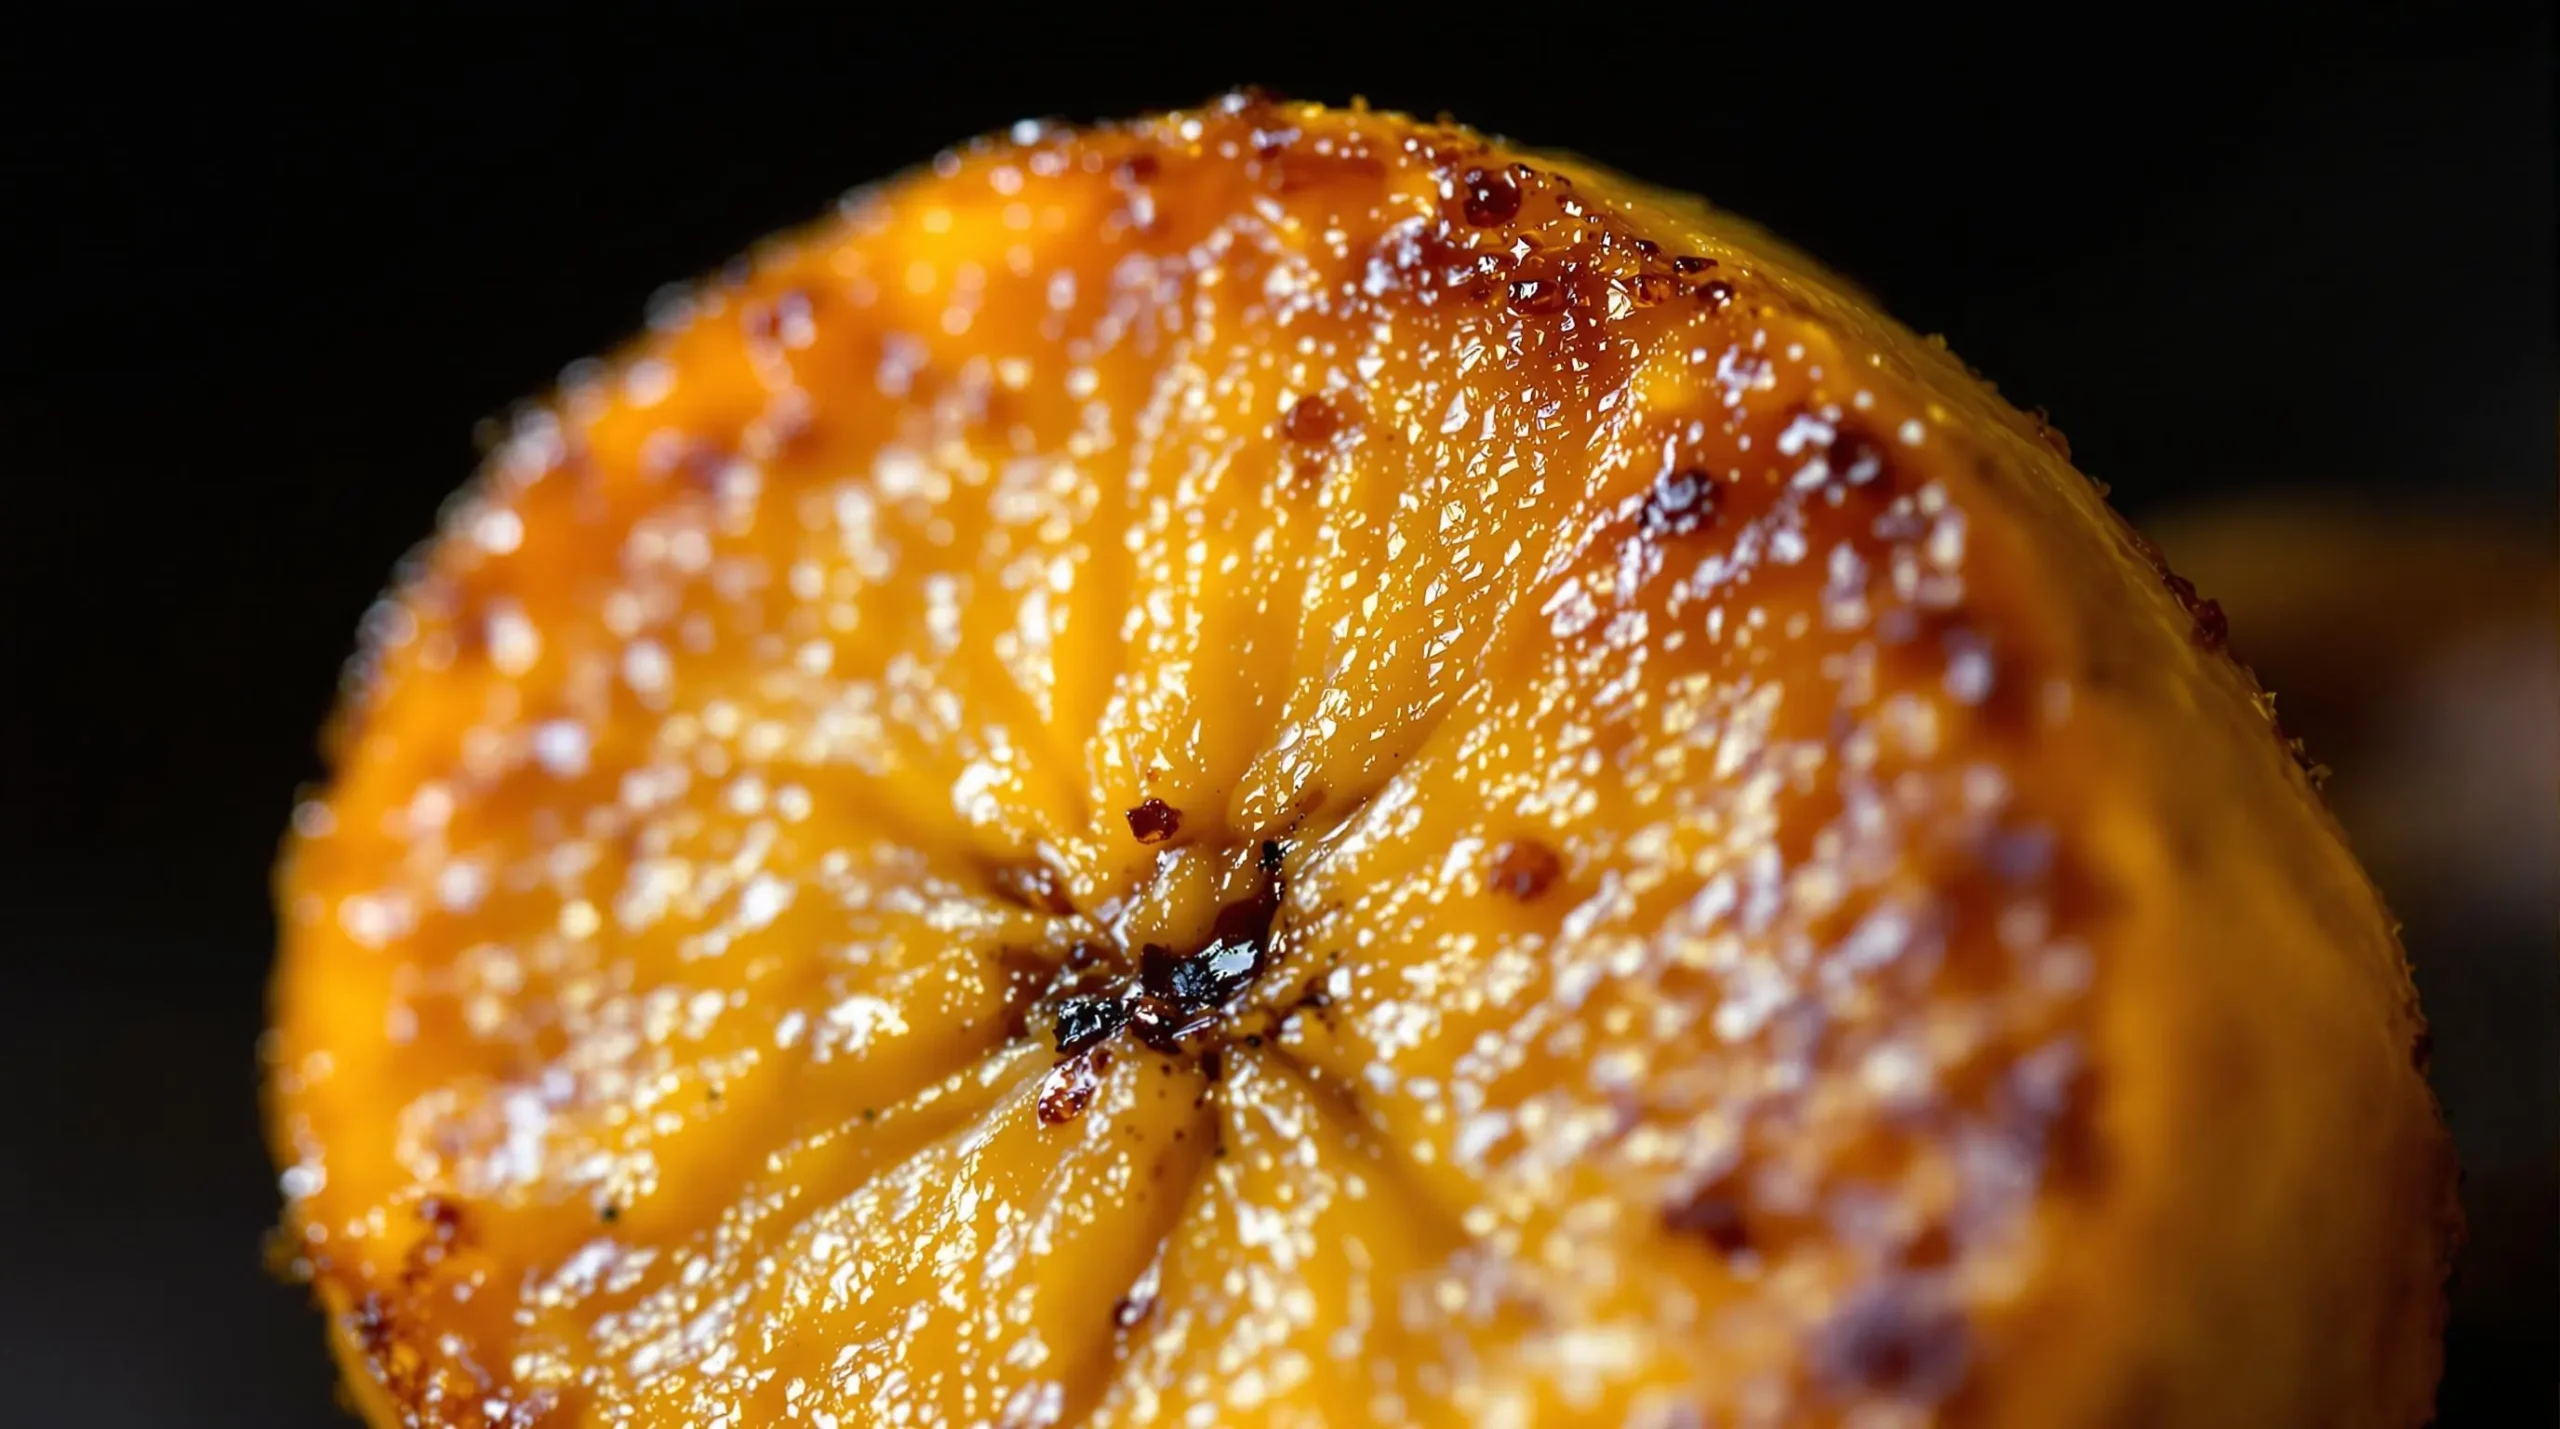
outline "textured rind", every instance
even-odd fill
[[[1192,1391],[1185,1346],[1297,1343],[1234,1276],[1316,1289],[1317,1317],[1403,1303],[1345,1362],[1393,1401],[1345,1390],[1333,1421],[1410,1416],[1964,1424],[2416,1424],[2436,1375],[2443,1259],[2454,1226],[2448,1148],[2412,1049],[2421,1036],[2389,917],[2224,647],[2218,614],[2173,583],[2034,423],[1780,244],[1571,160],[1511,155],[1462,130],[1244,99],[1070,138],[1017,135],[855,205],[848,217],[771,249],[537,417],[495,460],[370,628],[338,738],[283,882],[272,1115],[292,1229],[376,1422],[635,1422],[800,1413],[831,1395],[849,1424],[886,1411],[859,1366],[785,1404],[757,1362],[823,1367],[862,1316],[792,1289],[749,1250],[824,1262],[827,1216],[925,1176],[962,1126],[1100,1175],[1138,1163],[1169,1192],[1029,1193],[1012,1205],[1060,1207],[1049,1282],[1067,1275],[1109,1316],[1035,1307],[951,1331],[952,1364],[976,1365],[915,1412],[1010,1422],[1146,1422]],[[927,571],[869,574],[884,478],[924,485],[961,534],[980,486],[938,485],[935,432],[1022,455],[1056,451],[1074,407],[1050,391],[1093,368],[1115,440],[1077,457],[1087,486],[1152,460],[1245,562],[1242,615],[1134,482],[1128,564],[1053,587],[1148,592],[1198,613],[1108,646],[1121,674],[1063,634],[1045,672],[802,762],[830,771],[804,856],[883,839],[856,876],[950,890],[925,923],[1006,928],[988,948],[1055,963],[1075,937],[966,887],[987,865],[1039,858],[1079,909],[1132,901],[1178,942],[1204,925],[1227,849],[1288,845],[1269,973],[1229,1011],[1239,1035],[1216,1065],[1135,1053],[1062,1129],[1030,1116],[1047,1012],[1008,1038],[986,1019],[1005,995],[977,965],[917,967],[962,992],[819,991],[796,968],[851,933],[745,890],[702,926],[743,972],[703,1029],[655,1016],[643,983],[707,956],[651,942],[606,897],[736,854],[649,837],[616,789],[524,793],[524,780],[665,769],[668,716],[624,687],[656,614],[615,619],[605,593],[668,593],[674,610],[743,609],[705,590],[731,550],[772,552],[789,492],[821,491],[861,636],[792,690],[755,671],[808,646],[670,663],[679,713],[707,713],[692,687],[746,699],[786,725],[938,639]],[[673,1249],[778,1297],[759,1321],[671,1285],[663,1304],[708,1327],[707,1344],[635,1329],[634,1307],[558,1288],[567,1266]],[[1366,1248],[1365,1276],[1471,1277],[1443,1324],[1367,1281],[1178,1219],[1228,1205]],[[950,1049],[855,1049],[785,1078],[775,999],[816,1012],[946,1011]],[[1860,740],[1905,738],[1927,704],[1876,869],[1844,853]],[[1411,601],[1410,638],[1280,637],[1271,612],[1332,613],[1310,572],[1336,561],[1396,617]],[[1314,368],[1221,387],[1186,376],[1232,329],[1289,359],[1295,336],[1366,343]],[[520,899],[482,922],[435,911],[478,828],[525,867]],[[1808,615],[1749,659],[1664,644],[1664,631],[1731,602]],[[1463,571],[1471,537],[1545,541],[1546,561],[1473,576],[1481,595],[1417,599],[1398,572]],[[1082,752],[1047,790],[976,773],[986,726]],[[1055,1389],[995,1340],[1024,1326],[1099,1329]],[[1160,853],[1132,836],[1141,797],[1182,809],[1206,872],[1149,872]],[[1219,1422],[1293,1422],[1289,1387],[1220,1361]],[[1839,664],[1899,609],[1928,658],[1892,663],[1853,700]],[[1503,1075],[1476,1076],[1465,1049],[1547,1014],[1568,1019]],[[1176,252],[1117,306],[1089,306],[1115,251]],[[1525,951],[1544,991],[1430,983]],[[1918,1047],[1963,1041],[1914,1103],[1882,1098]],[[1508,1108],[1497,1139],[1451,1139],[1434,1099]],[[1510,486],[1473,457],[1498,448],[1558,465],[1555,486]],[[1617,743],[1628,796],[1575,771],[1594,730]],[[1833,919],[1749,911],[1755,855],[1788,909],[1831,896]],[[1481,490],[1414,525],[1406,494],[1466,474]],[[1664,931],[1714,898],[1715,869],[1745,873],[1743,911]],[[1473,388],[1448,376],[1470,333],[1510,343]],[[1797,582],[1836,536],[1858,599]],[[462,985],[499,946],[514,1002]],[[1713,1031],[1609,1023],[1688,1007]],[[1732,689],[1777,691],[1749,740]],[[1680,731],[1714,727],[1731,760],[1684,752]],[[2030,834],[2043,861],[1984,883]],[[1743,799],[1782,754],[1809,771]],[[1207,1170],[1186,1130],[1238,1151]]]

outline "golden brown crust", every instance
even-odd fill
[[[286,872],[272,1118],[300,1246],[372,1417],[442,1424],[742,1421],[1219,1422],[2418,1423],[2432,1390],[2451,1176],[2393,931],[2204,602],[2109,513],[2045,428],[1755,230],[1600,172],[1399,117],[1238,97],[1198,113],[976,143],[671,306],[634,351],[526,419],[374,619],[335,747],[336,783],[302,814]]]

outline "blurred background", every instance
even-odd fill
[[[0,905],[0,1373],[16,1424],[297,1426],[339,1423],[315,1317],[259,1267],[277,1197],[258,1134],[253,1055],[271,939],[266,870],[360,612],[475,459],[474,425],[637,328],[646,295],[961,137],[1031,115],[1088,117],[1195,102],[1232,83],[1434,113],[1597,159],[1756,217],[1845,272],[2068,432],[2078,459],[2231,616],[2234,638],[2334,775],[2328,794],[2400,914],[2435,1031],[2435,1077],[2465,1159],[2472,1241],[2458,1272],[2443,1425],[2546,1423],[2554,1397],[2560,986],[2560,631],[2556,631],[2553,53],[2542,6],[2142,10],[2033,27],[1873,25],[1841,13],[1550,7],[1393,20],[1392,9],[1146,11],[1052,5],[1033,28],[973,7],[650,10],[580,18],[440,10],[365,21],[62,15],[0,48],[0,209],[13,250],[0,326],[0,461],[4,461]]]

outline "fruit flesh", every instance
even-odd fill
[[[1246,99],[1083,134],[1033,127],[942,160],[670,306],[611,372],[526,418],[377,614],[334,741],[335,783],[301,813],[285,873],[271,1101],[291,1234],[367,1412],[381,1423],[2418,1423],[2432,1389],[2449,1174],[2392,928],[2238,669],[2034,424],[1760,233],[1590,169],[1397,117]]]

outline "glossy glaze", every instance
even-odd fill
[[[368,624],[323,794],[296,815],[270,1076],[292,1247],[375,1418],[440,1424],[2413,1423],[2431,1387],[2447,1172],[2393,934],[2209,620],[2173,590],[2035,423],[1744,224],[1453,128],[1250,98],[1083,134],[1028,126],[957,152],[656,307],[648,337],[525,416]]]

